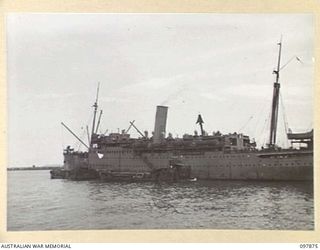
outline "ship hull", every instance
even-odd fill
[[[312,155],[296,155],[289,158],[284,157],[280,158],[273,158],[272,156],[264,158],[261,158],[259,154],[251,153],[244,154],[222,154],[201,158],[196,162],[193,159],[189,161],[185,160],[192,166],[192,175],[200,179],[249,180],[285,181],[308,181],[313,180],[313,159]],[[186,159],[190,158],[186,155]]]
[[[157,152],[152,151],[138,152],[131,150],[123,150],[117,149],[103,151],[99,149],[99,158],[98,151],[89,153],[89,166],[97,171],[105,171],[147,173],[153,170],[158,169],[165,168],[172,157],[178,157],[182,159],[185,164],[191,167],[191,176],[198,179],[217,180],[255,180],[278,181],[308,181],[313,180],[313,151],[293,150],[276,151],[268,152],[263,151],[245,152],[219,152],[201,151],[183,152],[179,151]]]

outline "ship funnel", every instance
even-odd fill
[[[153,138],[153,142],[156,143],[160,143],[162,139],[166,138],[165,137],[166,127],[167,115],[168,107],[164,106],[157,106],[155,121],[155,125]]]

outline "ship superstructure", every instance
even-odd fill
[[[200,179],[254,180],[313,180],[313,131],[298,134],[288,133],[288,138],[293,144],[298,143],[302,146],[298,148],[291,147],[284,150],[276,145],[276,140],[280,85],[279,81],[280,71],[281,45],[280,41],[277,70],[274,71],[276,78],[274,85],[269,141],[267,148],[257,149],[255,142],[250,140],[249,136],[239,133],[222,134],[218,132],[208,135],[203,129],[203,120],[200,114],[197,120],[201,130],[201,134],[185,135],[181,138],[173,138],[171,134],[166,137],[166,127],[168,107],[164,106],[157,106],[155,120],[154,133],[150,137],[147,132],[143,133],[131,121],[128,131],[124,130],[120,133],[110,133],[106,135],[97,133],[100,122],[102,111],[96,125],[99,86],[94,106],[94,115],[91,135],[89,135],[89,146],[82,142],[89,150],[85,152],[76,152],[69,148],[64,151],[64,170],[67,176],[72,175],[87,178],[102,178],[107,180],[118,179],[154,179],[154,177],[164,176],[164,178],[185,178],[194,177]],[[135,128],[141,136],[140,138],[131,138],[128,132],[131,127]]]

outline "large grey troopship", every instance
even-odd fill
[[[134,122],[130,122],[130,128],[119,133],[110,133],[106,135],[97,133],[99,127],[102,111],[97,121],[98,99],[99,86],[94,106],[94,114],[91,134],[88,139],[89,146],[73,133],[66,125],[62,123],[88,150],[84,152],[74,151],[69,145],[64,151],[64,165],[61,171],[51,171],[51,178],[66,178],[78,180],[100,178],[106,180],[149,180],[168,179],[173,180],[194,178],[201,179],[246,180],[298,180],[309,181],[313,180],[313,130],[303,133],[288,133],[287,137],[291,142],[291,148],[281,148],[276,145],[276,141],[278,114],[280,85],[279,81],[281,50],[282,45],[280,41],[277,70],[273,71],[276,77],[273,87],[273,94],[269,141],[266,148],[256,149],[256,143],[251,141],[249,136],[239,133],[227,134],[215,133],[208,135],[203,128],[203,121],[200,114],[196,122],[200,125],[201,134],[185,135],[181,138],[173,138],[170,133],[166,138],[166,126],[168,107],[164,106],[157,106],[155,120],[155,125],[153,134],[150,138],[147,132],[143,133],[135,126]],[[128,132],[132,127],[138,131],[141,136],[140,138],[131,138]]]

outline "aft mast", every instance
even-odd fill
[[[281,52],[282,46],[282,38],[278,44],[279,46],[279,51],[277,69],[278,70],[274,70],[273,73],[276,74],[276,80],[274,84],[273,94],[272,107],[271,120],[270,129],[269,144],[269,148],[274,148],[276,144],[276,139],[277,125],[278,117],[279,99],[280,85],[279,80]]]

